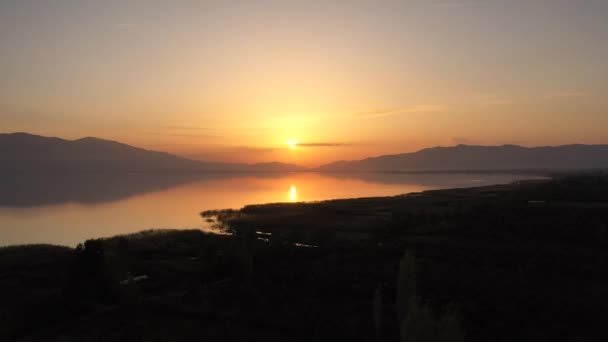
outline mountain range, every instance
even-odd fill
[[[570,145],[539,147],[525,147],[514,145],[490,146],[481,146],[459,145],[451,147],[437,147],[425,149],[416,152],[382,156],[353,161],[339,161],[321,166],[318,170],[335,172],[356,171],[437,171],[530,170],[556,170],[599,169],[608,168],[608,145]]]
[[[274,162],[270,163],[246,164],[196,161],[167,153],[147,150],[112,141],[91,137],[74,140],[46,137],[24,133],[0,134],[0,173],[24,173],[127,172],[157,172],[164,173],[187,172],[281,172],[304,171],[337,172],[481,171],[498,170],[540,170],[608,169],[608,145],[571,145],[539,147],[525,147],[513,145],[491,146],[477,146],[461,145],[450,147],[437,147],[425,149],[416,152],[382,156],[350,161],[339,161],[323,165],[317,168],[307,168],[297,165]]]
[[[164,173],[187,172],[274,172],[301,171],[305,169],[295,165],[280,163],[270,163],[248,164],[209,162],[195,161],[167,153],[147,150],[112,141],[89,137],[76,140],[69,140],[41,136],[24,133],[12,133],[10,134],[0,134],[0,172],[10,173],[21,172],[33,173],[92,172],[157,172]]]

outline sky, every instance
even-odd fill
[[[37,0],[0,0],[0,132],[27,132],[70,139],[93,136],[204,160],[254,163],[276,161],[312,166],[338,160],[415,151],[426,147],[465,144],[538,146],[577,143],[608,143],[608,0],[517,0],[333,1]],[[293,149],[287,141],[298,141]]]

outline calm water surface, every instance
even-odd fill
[[[4,178],[0,183],[0,245],[36,243],[47,243],[73,246],[90,238],[110,236],[154,228],[205,228],[205,224],[199,213],[205,209],[240,208],[247,204],[276,202],[315,201],[328,199],[395,195],[432,189],[478,186],[492,184],[508,183],[517,180],[534,178],[530,176],[502,174],[359,174],[355,175],[304,173],[278,175],[191,176],[131,175],[118,177],[97,175],[70,177],[44,177],[22,176]]]

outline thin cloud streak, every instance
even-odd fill
[[[512,104],[512,101],[508,99],[498,98],[490,98],[484,103],[487,105],[494,105],[498,106],[503,105],[507,105]]]
[[[463,8],[480,6],[487,5],[487,2],[477,1],[454,1],[450,2],[445,1],[432,4],[433,7],[442,8]]]
[[[276,148],[270,147],[259,147],[241,146],[237,146],[232,149],[239,151],[254,152],[263,153],[267,153],[274,152]]]
[[[224,137],[220,135],[208,134],[199,134],[179,133],[174,133],[154,132],[148,132],[147,134],[151,135],[164,136],[177,137],[198,138],[221,138]]]
[[[162,127],[165,129],[176,130],[211,130],[211,128],[198,126],[178,125],[171,125],[170,126],[166,126]]]
[[[224,136],[217,135],[199,134],[168,134],[166,135],[177,137],[181,137],[200,138],[221,138]]]
[[[482,144],[474,140],[464,137],[452,137],[451,139],[453,144],[460,145],[482,145]]]
[[[442,105],[416,105],[414,106],[384,110],[354,113],[355,116],[371,118],[377,118],[410,113],[426,113],[441,112],[447,110],[447,107]]]
[[[551,94],[544,97],[548,99],[561,98],[575,98],[588,97],[592,95],[582,91],[566,91],[561,93]]]
[[[298,148],[299,147],[334,147],[347,146],[351,146],[352,144],[347,143],[343,143],[323,142],[313,142],[311,143],[297,143]]]

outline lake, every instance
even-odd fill
[[[153,228],[194,228],[205,229],[207,225],[199,215],[200,211],[212,209],[240,208],[248,204],[277,202],[314,201],[330,199],[395,195],[434,189],[479,186],[493,184],[502,184],[524,179],[539,178],[534,176],[505,174],[438,174],[322,174],[309,172],[280,174],[186,175],[177,176],[141,174],[122,175],[32,176],[25,175],[4,177],[0,181],[0,245],[47,243],[73,246],[87,239],[130,233]]]

